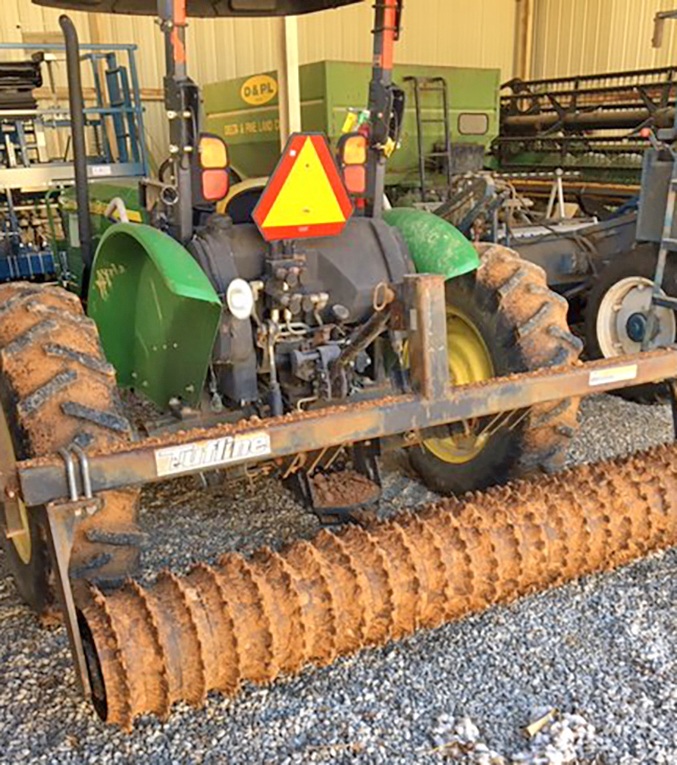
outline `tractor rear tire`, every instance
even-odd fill
[[[582,342],[570,332],[566,319],[568,307],[566,300],[548,288],[545,272],[536,265],[522,260],[517,253],[501,245],[477,245],[482,262],[477,271],[448,281],[446,287],[448,312],[457,312],[473,325],[490,359],[493,376],[501,376],[576,363],[582,349]],[[424,444],[410,448],[410,461],[428,487],[442,494],[458,494],[502,483],[517,475],[535,471],[555,472],[563,467],[570,442],[575,433],[579,400],[571,396],[562,400],[533,407],[523,421],[512,429],[502,428],[488,438],[482,447],[467,460],[442,459]],[[450,368],[453,377],[453,365],[450,357]]]
[[[74,295],[59,287],[19,283],[0,285],[0,401],[4,415],[5,433],[18,460],[54,454],[61,448],[76,444],[87,452],[115,446],[131,439],[131,428],[122,411],[116,388],[114,368],[104,359],[96,326],[92,320],[84,316],[80,302]],[[93,581],[105,587],[117,584],[137,569],[143,537],[137,524],[138,490],[118,490],[102,493],[103,508],[78,526],[71,558],[71,578]],[[30,508],[25,515],[29,543],[21,548],[0,529],[8,562],[21,595],[36,611],[41,612],[53,602],[55,583],[47,542],[44,508]],[[0,525],[4,525],[6,515],[0,511]]]

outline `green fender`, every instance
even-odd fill
[[[105,230],[96,251],[88,293],[88,314],[97,324],[106,356],[116,369],[120,386],[134,388],[164,409],[172,397],[178,397],[192,407],[198,403],[203,389],[222,312],[222,303],[207,277],[189,252],[180,244],[165,233],[144,224],[118,223]]]
[[[402,208],[387,210],[383,216],[387,223],[399,229],[408,247],[410,256],[418,273],[442,274],[448,279],[473,271],[480,265],[480,259],[474,247],[453,225],[431,213],[411,208]]]

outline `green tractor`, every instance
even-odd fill
[[[542,376],[510,377],[542,369],[575,370],[582,343],[567,329],[567,302],[548,289],[543,271],[501,246],[473,248],[459,232],[439,217],[412,209],[383,210],[386,156],[397,143],[403,95],[392,83],[392,58],[402,10],[402,0],[376,2],[368,122],[343,138],[331,156],[322,135],[293,135],[250,223],[236,224],[215,208],[228,191],[227,147],[217,137],[200,132],[200,93],[186,73],[184,0],[35,0],[43,5],[84,10],[158,14],[166,45],[165,107],[170,129],[170,155],[158,175],[135,186],[88,182],[77,37],[70,19],[61,16],[67,49],[76,188],[61,200],[67,266],[60,275],[65,287],[17,283],[0,286],[0,488],[7,560],[24,599],[39,612],[60,595],[84,692],[97,694],[92,655],[77,607],[90,583],[109,588],[135,573],[144,536],[136,519],[140,485],[173,476],[199,474],[212,481],[223,475],[277,474],[295,488],[308,507],[327,519],[351,518],[355,507],[373,506],[380,495],[379,455],[386,450],[408,448],[412,467],[435,492],[457,494],[503,482],[520,472],[561,468],[576,425],[578,395],[561,386],[544,387]],[[197,16],[283,15],[328,10],[361,0],[188,0],[187,12]],[[132,390],[146,415],[129,420],[118,389]]]

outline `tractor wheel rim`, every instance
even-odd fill
[[[447,338],[450,380],[455,386],[479,382],[492,378],[494,374],[494,366],[487,346],[479,330],[467,316],[452,306],[447,306]],[[438,458],[450,464],[463,464],[475,459],[484,448],[489,439],[487,435],[478,432],[480,423],[467,423],[464,432],[455,433],[443,438],[431,438],[423,441],[423,446]]]
[[[14,534],[10,538],[19,557],[24,564],[28,564],[31,558],[32,547],[28,515],[25,504],[20,500],[16,500],[18,506],[22,529]],[[0,407],[0,471],[7,472],[12,470],[16,461],[9,429],[3,412]],[[2,500],[3,511],[5,515],[5,530],[8,526],[7,509],[7,503]]]
[[[611,358],[615,356],[638,353],[642,348],[642,341],[635,339],[628,333],[633,321],[638,316],[648,316],[652,293],[653,281],[643,276],[631,276],[620,280],[611,286],[604,295],[599,306],[596,319],[596,331],[599,348],[604,358]],[[656,307],[656,316],[658,323],[658,333],[652,342],[656,347],[674,344],[677,327],[673,311],[667,308]]]

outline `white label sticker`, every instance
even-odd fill
[[[589,375],[589,386],[605,385],[628,380],[636,379],[638,366],[635,364],[593,371]]]
[[[271,441],[268,433],[260,431],[255,433],[224,437],[155,450],[156,469],[158,477],[174,475],[192,471],[210,469],[232,463],[241,462],[271,454]]]
[[[90,168],[92,177],[96,177],[107,176],[111,175],[112,171],[111,167],[107,165],[91,165]]]

